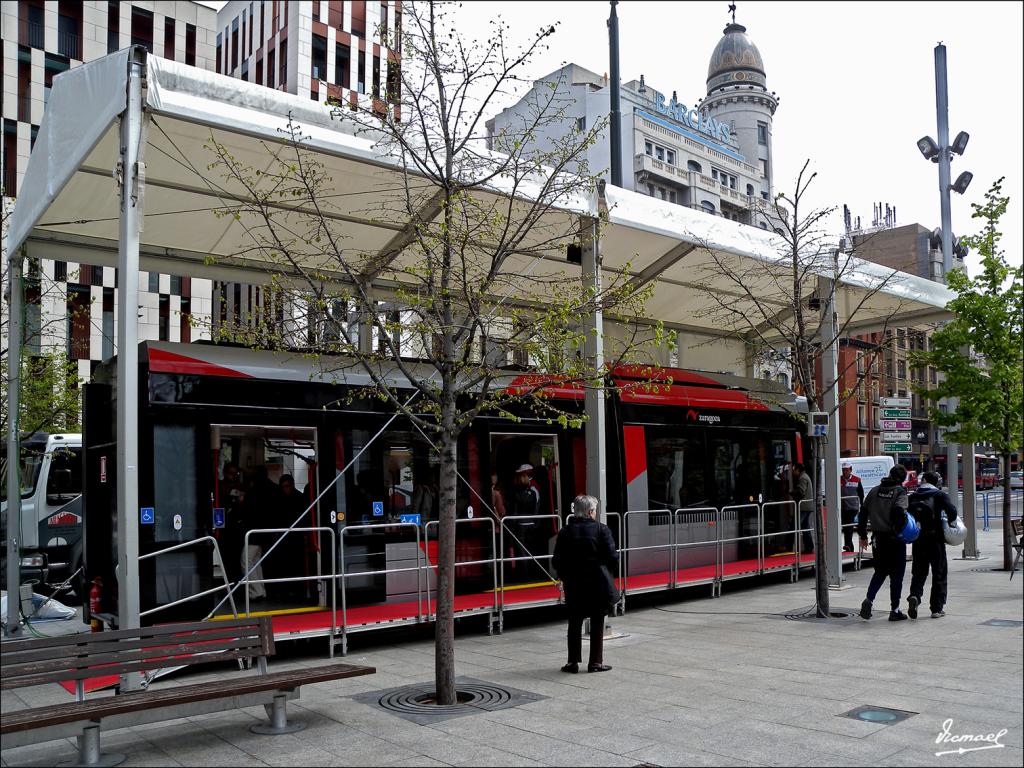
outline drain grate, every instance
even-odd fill
[[[452,705],[435,705],[435,684],[431,682],[359,694],[351,697],[356,701],[380,708],[401,718],[423,725],[487,711],[495,711],[545,699],[545,696],[468,677],[460,677],[456,679],[457,703]]]
[[[836,716],[845,717],[875,724],[894,725],[919,713],[876,706],[862,706]]]
[[[846,608],[834,608],[830,610],[828,619],[820,618],[817,616],[815,608],[811,607],[798,610],[794,612],[785,614],[785,618],[792,621],[831,622],[843,622],[851,620],[858,614],[854,609]]]
[[[994,618],[981,623],[982,626],[1003,627],[1020,627],[1024,626],[1024,621]]]

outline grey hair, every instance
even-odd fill
[[[572,501],[572,507],[573,513],[576,518],[589,518],[591,514],[596,512],[598,507],[598,501],[594,496],[585,495],[579,495]]]

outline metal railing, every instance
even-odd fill
[[[220,567],[224,584],[156,607],[139,613],[140,619],[166,609],[212,594],[221,590],[226,590],[231,606],[234,617],[239,618],[233,596],[233,592],[230,583],[227,579],[226,571],[217,540],[212,536],[207,535],[202,537],[138,556],[139,561],[145,560],[176,551],[192,547],[207,541],[213,545],[216,562]]]
[[[550,565],[554,554],[532,554],[520,537],[523,532],[520,526],[519,535],[508,528],[510,521],[519,524],[525,521],[537,521],[550,520],[554,521],[556,534],[562,529],[561,518],[556,514],[542,515],[506,516],[501,519],[499,529],[499,542],[501,557],[499,561],[500,585],[499,622],[504,611],[505,605],[505,565],[509,562],[513,563],[531,561],[537,564],[549,577],[551,581],[555,581]],[[528,554],[505,557],[506,530],[513,540]],[[542,560],[548,561],[548,569],[541,565]]]
[[[678,508],[673,514],[673,531],[674,543],[672,552],[673,556],[672,564],[673,570],[671,581],[673,587],[681,586],[682,580],[678,577],[682,570],[679,561],[680,549],[714,546],[715,556],[715,574],[713,578],[714,583],[722,578],[722,565],[719,553],[722,527],[721,510],[713,507]],[[711,523],[715,530],[714,540],[679,542],[679,527],[683,524],[680,519],[683,515],[694,516],[702,516],[711,515]],[[707,579],[699,579],[689,583],[700,583]],[[698,521],[686,521],[691,524]]]
[[[313,575],[294,577],[252,578],[255,567],[250,568],[249,557],[250,536],[254,534],[282,534],[278,541],[282,541],[285,535],[299,533],[326,532],[332,534],[329,538],[331,545],[331,570],[329,578],[331,589],[331,631],[329,647],[329,654],[333,659],[334,651],[334,639],[337,633],[336,578],[337,574],[336,567],[337,560],[333,530],[325,526],[313,526],[309,527],[273,528],[252,529],[246,532],[243,542],[243,577],[238,583],[245,593],[245,617],[250,616],[250,603],[249,584],[267,584],[316,581],[320,582],[328,579],[325,575],[318,573]],[[265,561],[269,552],[262,553],[258,561],[261,565]]]
[[[490,518],[473,518],[455,520],[456,532],[456,558],[458,550],[458,528],[460,524],[465,527],[487,523],[490,528],[490,537],[492,557],[488,559],[480,559],[463,561],[455,560],[454,567],[491,564],[493,584],[492,619],[499,612],[498,570],[496,566],[497,538],[494,520]],[[426,588],[427,608],[427,620],[436,619],[436,615],[432,609],[431,592],[429,581],[429,575],[439,567],[429,561],[429,547],[431,526],[437,528],[439,533],[439,521],[428,521],[424,526],[424,547],[427,561],[425,567],[427,574]]]

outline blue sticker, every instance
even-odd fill
[[[419,526],[421,518],[420,514],[400,514],[400,523],[413,523]]]
[[[376,501],[372,503],[373,516],[378,517],[383,516],[384,512],[384,505],[382,501]]]
[[[216,529],[224,528],[225,524],[225,512],[224,508],[213,508],[213,527]]]
[[[140,524],[149,525],[155,524],[155,512],[153,507],[143,507],[140,511]]]

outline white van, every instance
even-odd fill
[[[844,458],[840,460],[840,477],[841,475],[841,467],[846,464],[852,465],[852,473],[860,478],[865,494],[872,488],[878,485],[882,479],[888,475],[895,462],[892,456],[888,455],[856,457]]]

